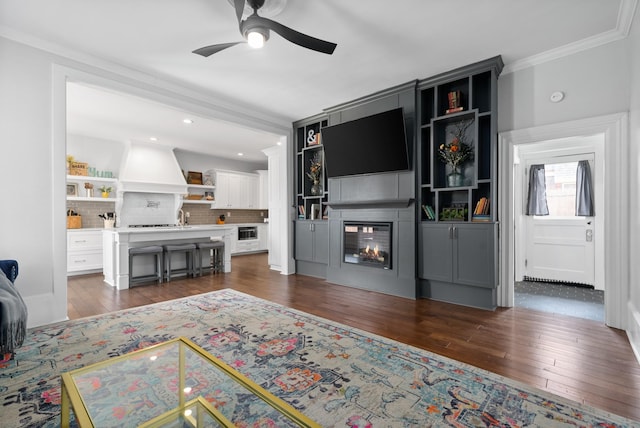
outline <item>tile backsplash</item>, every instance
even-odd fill
[[[196,204],[185,202],[182,208],[185,213],[189,212],[190,216],[187,223],[194,225],[207,224],[215,224],[220,215],[226,215],[229,211],[232,215],[227,217],[225,222],[226,224],[243,223],[262,223],[268,216],[268,210],[242,210],[238,209],[218,210],[212,210],[209,205],[203,204]],[[103,220],[97,215],[107,212],[111,212],[115,211],[115,200],[111,202],[71,201],[67,201],[67,210],[72,209],[82,216],[82,228],[103,228]]]
[[[185,213],[190,212],[189,224],[215,224],[220,215],[226,215],[225,224],[244,223],[262,223],[266,217],[268,219],[268,210],[255,210],[227,209],[229,210],[216,209],[212,210],[206,205],[201,205],[185,203],[182,208]],[[227,213],[231,213],[231,216],[227,216]]]
[[[97,216],[106,212],[115,212],[115,198],[112,202],[71,201],[67,201],[67,210],[71,209],[82,216],[82,228],[102,228],[104,225],[103,219]]]

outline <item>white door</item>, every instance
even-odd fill
[[[593,160],[593,155],[569,159],[562,157],[542,162],[529,160],[526,170],[528,174],[530,164],[544,163],[545,167],[547,201],[549,208],[549,216],[524,216],[525,234],[526,238],[525,251],[524,276],[534,279],[596,285],[595,274],[595,246],[594,221],[593,217],[575,216],[576,169],[578,160]]]
[[[525,276],[536,279],[595,285],[595,258],[592,222],[586,218],[580,217],[573,219],[556,219],[533,216],[527,216],[527,245],[525,263]]]

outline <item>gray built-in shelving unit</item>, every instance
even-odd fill
[[[329,124],[326,115],[319,115],[294,123],[296,148],[295,157],[295,196],[297,215],[297,219],[295,223],[295,234],[294,251],[298,272],[319,277],[326,277],[326,266],[328,262],[328,242],[327,209],[328,187],[324,164],[324,152],[321,137],[321,130]],[[312,161],[316,155],[322,159],[322,169],[319,192],[312,192],[313,182],[307,175]]]
[[[477,307],[494,308],[496,304],[498,233],[497,208],[497,79],[503,67],[503,62],[499,56],[420,81],[417,90],[419,126],[418,133],[418,210],[419,225],[418,242],[418,286],[419,296]],[[440,159],[438,153],[442,145],[446,145],[459,136],[471,149],[471,157],[460,167],[463,177],[460,183],[450,182],[447,177],[453,172],[451,166]],[[457,105],[450,105],[450,98],[457,98]],[[483,207],[482,213],[476,214],[476,208]]]
[[[341,239],[336,226],[347,214],[361,218],[392,214],[402,220],[394,224],[403,234],[397,253],[402,261],[408,260],[406,254],[411,251],[416,261],[398,271],[396,284],[403,291],[397,292],[381,283],[370,289],[416,298],[423,297],[490,309],[495,308],[498,273],[497,162],[497,79],[503,68],[502,58],[498,56],[435,76],[395,87],[327,110],[323,113],[294,123],[295,147],[295,199],[297,207],[304,207],[304,215],[299,215],[295,223],[295,256],[298,273],[338,280],[345,285],[359,286],[366,271],[340,271],[341,262],[330,254],[340,247],[335,241]],[[311,180],[305,175],[315,153],[323,153],[322,141],[311,137],[321,133],[324,127],[388,109],[402,105],[405,109],[405,121],[409,126],[411,174],[377,174],[328,180],[323,173],[321,193],[311,194]],[[472,154],[460,169],[464,177],[460,183],[448,182],[451,167],[438,158],[439,146],[450,142],[456,133],[470,146]],[[407,268],[415,271],[415,294],[406,287]],[[371,198],[350,190],[367,188],[373,191]],[[486,207],[480,216],[473,213],[481,199]],[[410,220],[415,227],[409,236],[406,220]],[[451,93],[456,95],[457,105],[450,104]],[[415,186],[403,184],[406,179],[415,180]],[[401,206],[411,207],[411,217]],[[386,200],[390,188],[393,194],[390,201]],[[372,189],[373,182],[383,187]],[[313,207],[318,214],[312,217]]]

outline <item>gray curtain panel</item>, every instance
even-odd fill
[[[594,216],[592,179],[589,162],[584,160],[578,162],[576,180],[576,216]]]
[[[531,165],[529,173],[529,188],[526,215],[536,215],[538,216],[549,215],[546,197],[545,171],[543,163],[540,165]]]

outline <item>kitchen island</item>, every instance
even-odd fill
[[[224,272],[231,272],[231,252],[227,250],[231,247],[231,227],[224,225],[196,225],[192,226],[176,226],[141,228],[116,228],[103,230],[103,265],[104,281],[119,290],[129,289],[129,248],[156,245],[192,243],[199,242],[207,242],[212,238],[222,239],[225,243],[224,262]]]

